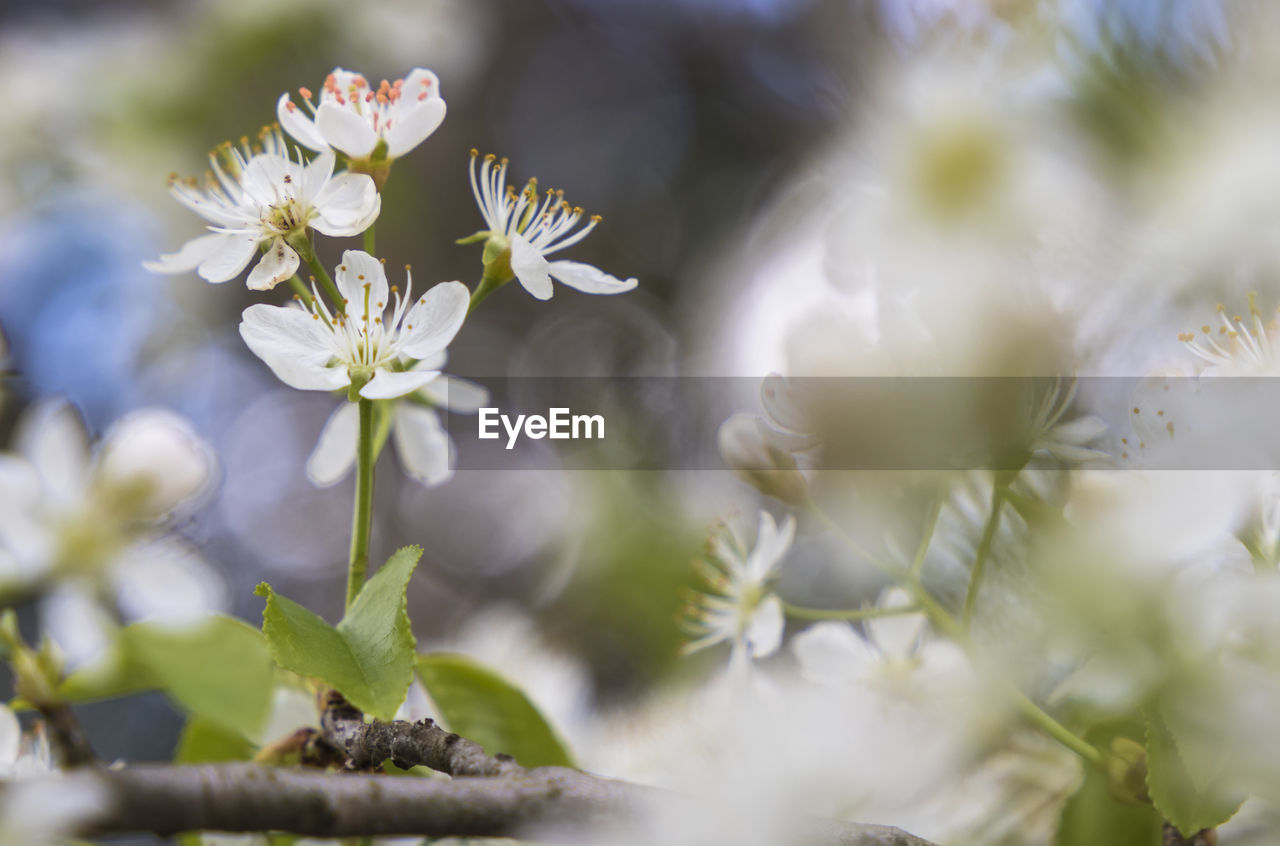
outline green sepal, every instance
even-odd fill
[[[458,245],[468,245],[485,241],[490,238],[491,234],[489,230],[480,230],[473,234],[462,238],[456,239],[454,243]]]

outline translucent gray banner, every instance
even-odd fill
[[[490,390],[490,401],[476,414],[443,414],[443,419],[458,448],[459,470],[547,469],[729,470],[721,437],[729,438],[734,469],[775,469],[779,451],[795,456],[802,467],[820,470],[1017,470],[1032,460],[1043,466],[1189,470],[1280,470],[1280,378],[1134,378],[1094,377],[904,378],[536,377],[475,379]],[[755,455],[743,439],[760,438],[764,448]],[[722,424],[737,414],[734,431],[721,435]],[[740,415],[754,415],[754,434]]]

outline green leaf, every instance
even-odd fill
[[[1127,777],[1116,781],[1116,772],[1108,772],[1107,767],[1086,765],[1081,785],[1063,807],[1055,840],[1056,846],[1091,846],[1114,843],[1129,846],[1158,846],[1162,841],[1163,818],[1145,799],[1145,785],[1139,784],[1137,792]],[[1142,736],[1145,724],[1135,717],[1108,721],[1094,725],[1083,737],[1095,747],[1122,753],[1130,749],[1142,756],[1146,752],[1131,739]],[[1129,760],[1130,767],[1138,767],[1139,761]],[[1118,794],[1128,801],[1117,798]]]
[[[207,718],[192,716],[187,722],[180,737],[173,762],[183,764],[214,763],[250,760],[255,752],[255,746],[238,733],[229,731]]]
[[[569,753],[554,731],[524,693],[492,671],[461,655],[433,653],[420,656],[417,663],[418,673],[446,728],[481,744],[490,754],[507,753],[524,767],[553,766],[574,766]]]
[[[111,647],[107,659],[72,673],[59,686],[58,692],[67,702],[78,703],[117,698],[155,689],[160,685],[147,668],[126,650],[123,643],[118,642]]]
[[[1080,786],[1063,807],[1054,846],[1090,846],[1112,843],[1134,846],[1158,846],[1162,841],[1163,819],[1152,806],[1145,804],[1128,804],[1117,801],[1109,788],[1109,777],[1102,768],[1086,765],[1084,777]]]
[[[1201,830],[1215,828],[1231,818],[1243,802],[1243,797],[1210,784],[1190,771],[1175,736],[1158,707],[1144,709],[1147,720],[1147,781],[1148,791],[1156,809],[1187,838]]]
[[[364,586],[352,607],[335,628],[302,606],[274,592],[267,583],[260,584],[254,593],[267,599],[263,615],[263,630],[273,657],[280,666],[304,676],[319,678],[334,688],[356,707],[380,720],[391,720],[412,682],[416,644],[409,625],[405,593],[409,579],[422,553],[421,547],[411,546],[398,550]]]
[[[137,623],[122,630],[122,640],[130,659],[142,667],[152,680],[190,714],[203,717],[224,729],[254,738],[264,723],[269,710],[273,688],[274,672],[266,646],[260,633],[242,621],[217,614],[190,630],[177,630],[152,623]]]

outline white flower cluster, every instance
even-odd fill
[[[178,201],[211,223],[211,232],[145,266],[163,274],[194,271],[211,283],[235,278],[261,253],[245,282],[250,289],[264,291],[290,280],[298,302],[288,307],[258,304],[245,310],[240,332],[248,346],[285,383],[300,390],[349,390],[349,397],[378,401],[383,430],[390,431],[407,474],[429,487],[447,481],[453,473],[455,448],[436,412],[440,409],[471,414],[488,399],[483,387],[441,373],[449,346],[470,311],[497,287],[515,279],[539,300],[552,297],[551,278],[590,294],[616,294],[635,288],[637,279],[619,280],[589,264],[545,257],[582,241],[600,222],[597,215],[582,225],[583,209],[568,206],[559,190],[538,199],[535,179],[520,193],[506,183],[507,162],[487,155],[476,174],[477,151],[471,153],[471,184],[485,228],[464,242],[485,241],[484,278],[474,294],[457,280],[435,286],[414,301],[408,277],[404,292],[388,284],[383,261],[364,251],[346,250],[332,282],[316,256],[312,233],[333,237],[360,236],[376,223],[392,163],[419,145],[440,126],[447,111],[436,75],[417,67],[404,78],[373,85],[362,75],[337,67],[326,78],[317,103],[310,89],[299,88],[300,106],[287,91],[277,101],[278,124],[263,131],[256,146],[224,144],[211,153],[208,184],[173,178],[170,191]],[[356,463],[358,420],[355,407],[344,403],[330,418],[306,467],[316,485],[334,485]],[[297,273],[305,261],[314,275],[309,290]],[[315,155],[309,159],[297,146],[291,151],[282,130]],[[339,160],[347,169],[335,173]]]

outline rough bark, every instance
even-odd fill
[[[479,744],[442,729],[431,721],[365,722],[364,715],[335,693],[328,694],[316,740],[322,748],[309,759],[343,766],[339,773],[318,767],[279,767],[240,763],[181,766],[146,764],[115,768],[88,765],[48,780],[86,781],[107,800],[101,812],[88,819],[76,834],[87,836],[145,832],[165,836],[187,831],[255,832],[276,831],[324,838],[393,835],[433,837],[528,837],[551,843],[586,843],[608,841],[608,833],[650,818],[695,820],[710,813],[697,799],[560,767],[525,769],[507,755],[489,756]],[[787,846],[934,846],[897,828],[795,816],[789,823]],[[387,759],[401,767],[425,766],[444,774],[438,777],[393,776],[373,772]],[[0,779],[0,805],[7,785]]]
[[[1172,823],[1165,822],[1163,833],[1163,846],[1215,846],[1218,842],[1216,830],[1212,829],[1204,829],[1188,837],[1184,837]]]
[[[94,781],[109,799],[103,812],[90,819],[77,834],[84,836],[147,832],[163,836],[194,830],[235,832],[282,831],[315,838],[389,835],[530,837],[549,843],[596,843],[609,840],[604,833],[659,812],[668,820],[672,810],[693,815],[708,813],[694,800],[651,788],[615,781],[564,768],[514,769],[495,776],[466,776],[449,779],[346,773],[236,763],[192,766],[138,765],[116,769],[93,767],[50,778]],[[798,818],[786,843],[840,846],[932,846],[928,842],[891,827]]]

